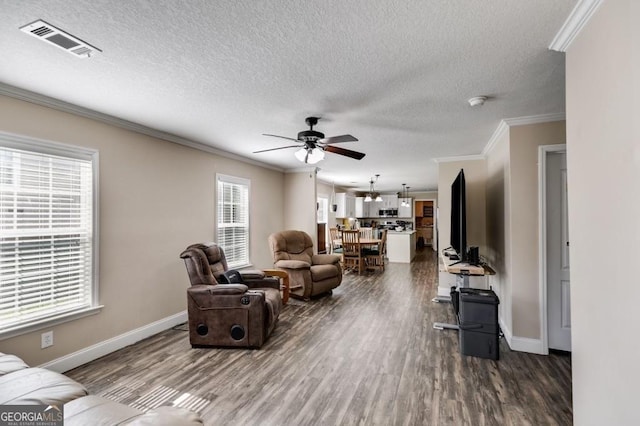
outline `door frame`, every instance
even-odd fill
[[[414,198],[413,201],[413,213],[414,229],[416,229],[415,222],[416,222],[415,217],[415,202],[420,201],[431,201],[433,208],[433,227],[432,250],[437,252],[438,246],[438,235],[437,228],[438,224],[437,211],[437,199],[431,198]]]
[[[547,277],[547,221],[546,217],[547,199],[547,193],[546,188],[547,180],[546,176],[547,168],[547,155],[553,153],[567,153],[566,144],[558,144],[554,145],[542,145],[538,147],[538,203],[539,233],[538,237],[539,245],[539,290],[540,322],[540,331],[542,346],[542,354],[549,355],[548,334]]]

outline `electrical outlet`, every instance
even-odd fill
[[[53,331],[47,331],[49,332],[42,333],[41,336],[41,348],[43,349],[49,347],[53,345]]]

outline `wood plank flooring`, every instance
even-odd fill
[[[162,405],[176,405],[188,407],[200,413],[207,425],[567,425],[572,423],[571,394],[571,361],[568,355],[541,356],[510,351],[505,341],[501,340],[501,360],[495,361],[459,355],[457,331],[432,329],[433,321],[454,321],[450,306],[431,302],[437,291],[437,259],[429,248],[420,251],[413,264],[388,264],[384,273],[346,274],[341,286],[330,296],[308,302],[293,300],[284,308],[275,332],[260,350],[214,349],[191,349],[187,333],[176,327],[68,372],[68,376],[84,384],[90,392],[145,410]]]

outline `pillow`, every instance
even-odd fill
[[[239,271],[237,270],[228,270],[220,276],[220,283],[223,284],[244,283],[241,275]]]

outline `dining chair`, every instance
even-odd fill
[[[342,233],[342,245],[343,251],[342,256],[345,269],[352,265],[358,270],[359,276],[362,272],[364,264],[364,259],[362,253],[360,242],[360,234],[358,230],[344,230]]]
[[[341,239],[339,230],[337,228],[333,227],[334,228],[330,228],[330,243],[331,253],[334,254],[342,254],[342,247],[340,243],[339,244],[340,239]]]
[[[380,240],[382,241],[376,247],[371,249],[367,249],[363,251],[365,261],[368,268],[378,269],[383,272],[385,268],[385,255],[387,234],[387,230],[385,229],[381,231]]]
[[[373,237],[373,228],[369,227],[363,227],[359,228],[360,237],[364,239],[372,239]]]

